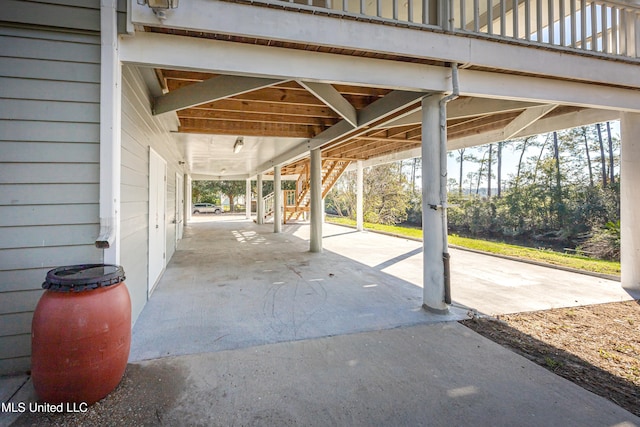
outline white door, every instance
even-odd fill
[[[183,234],[184,216],[184,182],[183,177],[180,173],[176,173],[176,193],[175,214],[176,228],[175,232],[176,242],[176,247],[179,240],[182,239]]]
[[[166,184],[167,166],[165,161],[152,149],[150,149],[149,166],[149,257],[148,267],[149,265],[148,295],[150,296],[165,266],[166,230]]]

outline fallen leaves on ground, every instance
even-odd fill
[[[592,392],[608,399],[640,417],[640,301],[621,302],[541,311],[500,316],[496,318],[476,318],[460,322],[482,335],[518,353],[540,365]]]

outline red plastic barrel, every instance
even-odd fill
[[[32,381],[37,395],[41,401],[55,404],[69,402],[92,404],[109,394],[119,383],[125,371],[130,350],[131,334],[131,303],[129,293],[124,282],[125,277],[122,267],[113,265],[92,264],[62,267],[49,271],[43,286],[46,290],[37,304],[32,323]]]

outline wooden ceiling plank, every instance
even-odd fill
[[[179,119],[187,118],[196,119],[200,121],[211,120],[227,120],[236,121],[259,122],[280,123],[316,125],[328,127],[336,123],[338,119],[283,115],[284,114],[270,114],[224,111],[201,110],[191,109],[179,111],[178,116]]]
[[[290,137],[301,138],[308,138],[322,130],[322,127],[318,126],[275,123],[243,122],[224,120],[211,120],[183,119],[178,132],[185,133],[195,133],[218,134],[231,135],[254,136]]]
[[[208,111],[234,111],[251,113],[272,114],[281,114],[305,117],[328,118],[333,118],[338,119],[339,117],[335,112],[326,106],[314,105],[315,106],[289,104],[258,102],[245,101],[237,99],[225,99],[211,103],[204,104],[194,107],[188,110],[194,109]]]

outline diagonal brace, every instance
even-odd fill
[[[282,83],[284,80],[238,76],[225,75],[216,77],[175,90],[155,98],[153,108],[153,114],[156,115],[179,110],[235,96],[277,84]]]

